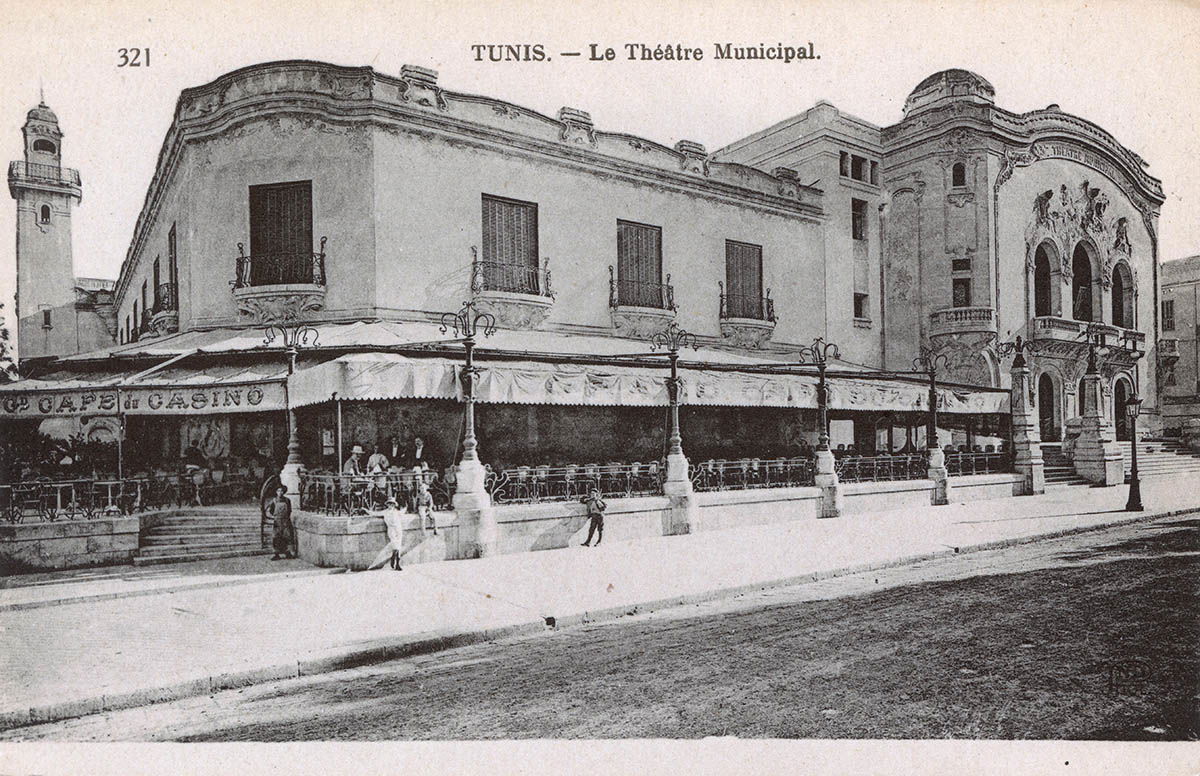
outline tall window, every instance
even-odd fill
[[[176,226],[173,222],[168,234],[168,282],[173,285],[177,283],[177,243]]]
[[[873,185],[878,185],[878,162],[874,161],[870,161],[870,171],[869,182]]]
[[[39,218],[40,223],[47,224],[51,222],[51,208],[47,205],[43,205],[40,207]]]
[[[311,181],[249,186],[251,264],[249,268],[249,285],[269,285],[313,282],[312,189]]]
[[[153,263],[152,273],[153,279],[153,293],[154,311],[158,312],[163,309],[163,305],[165,293],[161,286],[160,257],[156,257]]]
[[[844,151],[839,153],[839,171],[841,176],[845,177],[849,177],[851,172],[850,154]]]
[[[141,287],[140,294],[140,299],[143,316],[147,314],[150,308],[147,305],[148,290],[147,287],[147,281],[144,280]],[[140,326],[140,318],[138,322]]]
[[[1174,300],[1163,300],[1161,304],[1162,308],[1162,329],[1165,331],[1175,331]]]
[[[1092,264],[1086,249],[1080,244],[1073,251],[1072,274],[1073,318],[1078,321],[1094,321],[1093,314]]]
[[[482,195],[483,281],[487,289],[523,293],[538,294],[541,290],[539,267],[538,234],[538,213],[537,204]]]
[[[957,278],[952,280],[952,303],[954,307],[967,307],[971,306],[971,282],[969,278]]]
[[[867,202],[859,199],[852,199],[852,238],[856,240],[867,240]]]
[[[618,220],[617,304],[667,309],[672,305],[662,281],[662,236],[660,227]]]
[[[42,310],[42,326],[45,328],[52,328],[52,310],[48,308]]]
[[[726,317],[756,319],[766,319],[762,290],[762,246],[727,240],[726,245]]]
[[[1034,285],[1035,309],[1035,316],[1048,316],[1052,314],[1052,276],[1050,266],[1050,258],[1044,245],[1038,247],[1035,256]]]
[[[132,321],[131,334],[130,339],[134,342],[138,341],[140,334],[139,302],[136,299],[133,304]]]

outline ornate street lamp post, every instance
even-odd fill
[[[670,475],[672,459],[684,459],[684,475],[686,479],[686,460],[683,453],[679,417],[679,398],[681,386],[681,380],[678,375],[678,352],[681,347],[697,348],[697,341],[695,335],[680,328],[673,320],[666,329],[650,337],[651,351],[665,350],[670,363],[670,375],[667,381],[667,385],[670,410],[670,427],[668,461],[668,479],[672,479]]]
[[[466,301],[457,313],[444,313],[441,317],[440,332],[445,333],[453,329],[455,336],[461,338],[465,351],[465,366],[460,376],[465,404],[465,415],[462,462],[478,462],[477,441],[475,432],[474,393],[475,378],[478,371],[473,362],[473,353],[477,336],[481,334],[486,338],[495,332],[496,320],[492,314],[477,311],[474,302]]]
[[[314,328],[307,325],[294,323],[292,324],[274,324],[266,328],[263,344],[269,346],[278,339],[282,339],[285,352],[288,358],[288,376],[294,375],[299,350],[303,347],[316,346],[320,333]],[[288,394],[287,399],[288,439],[288,456],[285,464],[280,473],[280,481],[288,488],[288,496],[293,502],[293,506],[299,508],[299,494],[300,490],[299,471],[302,465],[296,415]]]
[[[929,417],[927,423],[927,450],[941,450],[938,442],[937,427],[938,417],[937,372],[939,368],[945,368],[949,366],[949,360],[946,354],[936,352],[922,345],[920,349],[920,355],[913,360],[913,372],[923,373],[927,375],[929,380]]]
[[[827,363],[830,358],[839,360],[840,354],[838,346],[834,343],[827,343],[821,338],[815,338],[811,346],[801,346],[798,351],[799,357],[798,364],[804,366],[817,366],[819,381],[817,395],[819,415],[819,424],[818,451],[830,451],[829,421],[828,416],[829,393],[826,378]]]
[[[1136,424],[1140,411],[1140,407],[1143,400],[1135,394],[1126,401],[1124,409],[1128,414],[1131,436],[1131,449],[1132,455],[1130,484],[1127,502],[1125,507],[1125,511],[1142,511],[1144,508],[1141,500],[1137,453],[1137,431]]]
[[[918,357],[913,360],[913,371],[926,374],[929,379],[929,416],[927,428],[927,475],[934,483],[931,504],[936,505],[948,504],[949,484],[944,453],[939,445],[937,430],[938,416],[937,372],[939,368],[949,367],[949,360],[945,353],[937,353],[927,347],[921,346]]]
[[[1014,356],[1012,367],[1016,369],[1026,368],[1027,364],[1024,353],[1032,354],[1040,349],[1036,342],[1023,340],[1022,336],[1017,335],[1014,342],[1000,342],[995,345],[996,354],[1001,357]]]

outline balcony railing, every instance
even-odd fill
[[[552,467],[545,465],[512,467],[493,472],[489,465],[485,483],[495,503],[533,503],[577,500],[587,495],[592,488],[599,490],[602,496],[612,498],[656,495],[661,493],[663,468],[659,462],[592,464]]]
[[[80,176],[77,170],[50,164],[13,161],[9,167],[9,180],[17,179],[52,182],[77,186],[81,186]]]
[[[258,495],[258,485],[252,478],[222,477],[220,481],[198,476],[164,475],[160,476],[119,479],[36,480],[0,486],[0,518],[10,523],[36,522],[51,522],[61,520],[89,520],[189,505],[207,505],[251,502]]]
[[[166,312],[178,311],[177,286],[173,283],[164,283],[158,285],[155,292],[154,303],[152,311],[155,314]]]
[[[477,293],[488,291],[495,291],[551,297],[554,295],[551,286],[551,274],[545,263],[542,267],[520,264],[491,261],[482,261],[475,259],[472,264],[472,292]]]
[[[975,451],[955,452],[947,448],[944,458],[948,473],[953,476],[962,476],[980,474],[1006,473],[1013,471],[1013,463],[1012,458],[1007,452],[997,451]]]
[[[261,286],[299,284],[326,286],[325,251],[326,237],[321,237],[319,250],[315,252],[267,253],[252,255],[244,254],[244,243],[238,243],[239,254],[236,261],[235,279],[231,282],[234,289]]]
[[[757,296],[730,294],[724,292],[723,283],[721,287],[720,300],[720,318],[723,320],[732,318],[760,320],[775,323],[775,317],[774,300],[769,297],[770,289],[767,290],[764,296]]]
[[[401,472],[371,475],[350,475],[330,473],[301,473],[300,478],[300,510],[336,515],[359,515],[382,510],[389,498],[395,498],[411,510],[416,511],[415,497],[418,491],[418,476],[426,483],[433,497],[435,510],[450,510],[453,484],[445,481],[434,472],[426,471],[418,475],[414,472]]]
[[[1172,337],[1165,337],[1158,340],[1158,352],[1160,360],[1171,359],[1179,359],[1179,339]]]
[[[995,310],[990,307],[954,307],[935,311],[930,314],[930,333],[933,335],[966,332],[985,331],[995,331]]]
[[[616,278],[613,266],[610,265],[610,308],[629,306],[660,309],[673,311],[677,309],[675,304],[673,287],[670,282],[671,275],[667,274],[665,283],[635,281]]]

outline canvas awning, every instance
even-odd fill
[[[140,414],[151,415],[203,414],[279,410],[286,409],[286,364],[268,364],[215,366],[203,368],[170,367],[144,376],[142,372],[58,372],[35,379],[21,380],[0,386],[0,418],[39,418],[90,415]]]
[[[662,367],[563,363],[506,360],[493,362],[477,361],[476,401],[487,403],[612,406],[667,406],[666,363]],[[461,400],[460,362],[440,357],[413,358],[391,353],[349,354],[298,372],[289,379],[289,394],[294,407],[336,400],[369,400],[423,398]],[[817,408],[817,377],[805,374],[771,374],[690,368],[680,368],[682,384],[681,402],[686,405]],[[927,407],[928,389],[919,383],[895,380],[855,378],[831,374],[829,378],[831,410],[924,411]],[[940,411],[954,413],[998,413],[1007,411],[1007,392],[940,387]]]

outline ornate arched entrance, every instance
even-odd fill
[[[1053,381],[1049,374],[1043,373],[1038,380],[1038,405],[1040,432],[1043,441],[1061,441],[1061,435],[1056,413],[1056,399]]]

